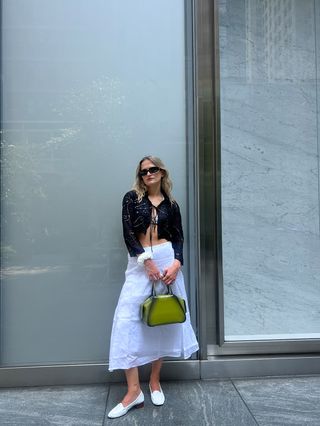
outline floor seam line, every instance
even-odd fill
[[[108,401],[108,397],[109,399],[111,385],[109,383],[108,388],[108,390],[106,398],[105,407],[104,414],[103,418],[102,425],[103,426],[105,425],[106,413]]]
[[[231,378],[230,379],[230,380],[235,390],[242,401],[246,407],[256,424],[259,426],[259,424],[257,420],[249,407],[243,397],[240,392]]]

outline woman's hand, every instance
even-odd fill
[[[148,259],[144,261],[144,266],[147,274],[150,281],[157,281],[162,278],[160,271],[153,260],[149,259]]]
[[[173,284],[179,271],[181,267],[181,264],[179,260],[175,259],[173,263],[170,267],[164,269],[163,275],[162,277],[162,281],[167,285]]]

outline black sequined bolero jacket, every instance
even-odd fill
[[[143,253],[144,249],[138,239],[137,234],[142,233],[146,234],[146,232],[151,223],[152,203],[146,194],[139,203],[135,190],[131,190],[124,195],[122,206],[122,214],[123,234],[126,246],[131,257],[137,256]],[[180,210],[178,205],[175,201],[172,203],[166,194],[163,192],[164,199],[156,208],[158,216],[158,238],[167,240],[172,242],[174,253],[174,257],[183,264],[183,234]]]

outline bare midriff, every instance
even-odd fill
[[[146,234],[141,233],[137,236],[140,242],[143,247],[147,247],[151,246],[151,240],[152,242],[152,246],[158,245],[169,241],[163,238],[159,239],[157,229],[151,229],[155,227],[152,227],[150,225],[146,232]],[[150,235],[151,231],[153,233]],[[152,238],[149,237],[151,236]]]

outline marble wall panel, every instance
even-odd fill
[[[256,335],[267,338],[271,335],[320,333],[320,287],[319,193],[318,116],[319,90],[317,86],[316,36],[314,0],[302,2],[284,0],[276,3],[257,0],[231,1],[220,3],[221,93],[222,198],[223,242],[225,305],[225,330],[227,339]]]
[[[317,92],[316,90],[317,102],[317,128],[318,130],[317,135],[318,157],[318,169],[320,172],[320,0],[315,0],[315,38],[316,60],[316,84]],[[318,182],[319,200],[320,204],[320,173],[318,173]],[[320,227],[320,217],[319,219],[319,229]]]

